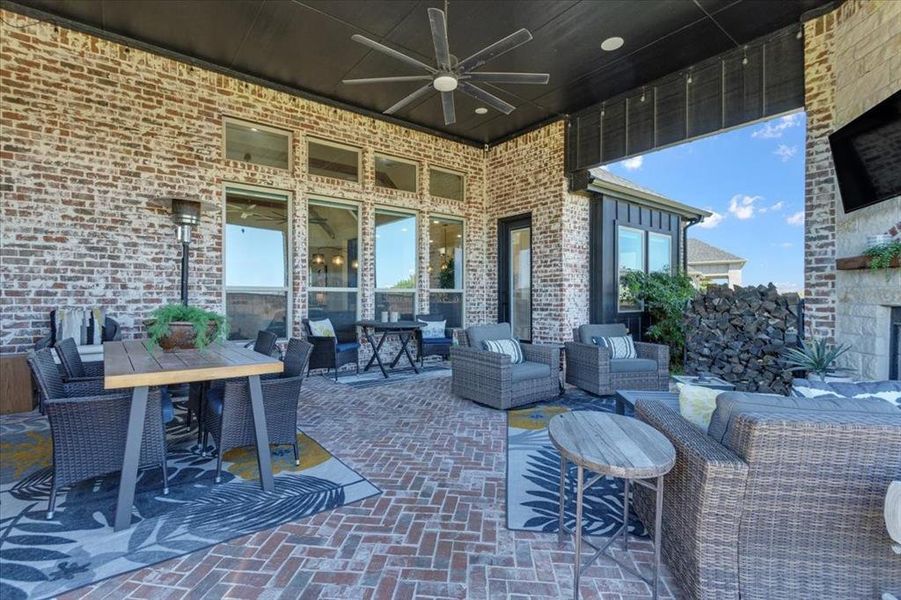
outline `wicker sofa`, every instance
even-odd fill
[[[628,334],[625,324],[587,324],[573,330],[573,341],[565,343],[566,355],[566,382],[590,393],[600,396],[612,395],[617,390],[640,390],[665,391],[669,389],[669,350],[668,346],[639,342],[634,343],[638,357],[634,359],[611,360],[609,350],[592,343],[592,337],[611,337],[624,336]]]
[[[881,511],[889,482],[901,476],[901,412],[888,403],[877,399],[802,399],[728,392],[721,394],[707,435],[662,401],[638,400],[635,415],[665,434],[677,449],[677,463],[665,479],[663,523],[663,553],[665,561],[690,597],[714,600],[797,598],[878,598],[882,592],[901,592],[901,558],[890,552]],[[654,499],[640,486],[634,493],[634,507],[643,523],[654,525]],[[774,408],[774,401],[786,403]]]
[[[510,339],[513,334],[509,323],[473,326],[466,329],[466,345],[451,347],[452,377],[452,392],[456,395],[495,408],[503,410],[536,402],[559,394],[559,348],[555,346],[523,343],[521,347],[525,362],[513,365],[509,356],[483,350],[482,342],[486,340]]]

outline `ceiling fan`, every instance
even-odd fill
[[[478,100],[505,114],[510,114],[515,107],[473,83],[477,82],[517,84],[548,84],[549,74],[534,73],[481,72],[477,70],[490,61],[532,40],[531,32],[523,28],[460,61],[450,53],[448,41],[446,12],[436,8],[429,8],[428,12],[436,59],[436,68],[359,34],[352,35],[352,40],[409,65],[425,70],[428,74],[420,75],[384,77],[342,80],[344,84],[365,84],[395,82],[427,81],[429,82],[385,110],[384,114],[391,115],[434,90],[440,91],[445,124],[450,125],[456,122],[453,92],[457,90]]]

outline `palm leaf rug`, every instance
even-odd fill
[[[547,431],[548,422],[555,415],[573,410],[615,411],[613,398],[597,398],[578,390],[568,389],[563,397],[521,409],[507,411],[507,529],[552,533],[558,532],[560,457],[550,440]],[[608,536],[622,524],[622,481],[606,477],[601,479],[584,493],[583,530],[587,535]],[[568,500],[564,514],[567,528],[572,530],[575,523],[575,502]],[[644,528],[634,515],[630,515],[630,534],[641,536],[647,535]],[[575,477],[574,468],[571,474],[571,482]]]
[[[379,494],[380,490],[304,434],[298,434],[301,451],[301,465],[296,467],[291,446],[273,446],[272,464],[275,475],[275,490],[267,493],[259,488],[255,448],[238,448],[224,454],[222,483],[214,484],[215,457],[202,457],[191,451],[197,437],[178,422],[168,430],[169,495],[162,495],[160,469],[140,471],[139,475],[132,528],[116,533],[111,527],[118,488],[118,474],[77,484],[59,494],[54,519],[45,519],[51,481],[52,444],[47,419],[36,413],[0,417],[0,598],[7,600],[49,597],[260,530],[329,510]]]

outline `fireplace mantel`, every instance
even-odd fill
[[[836,259],[836,270],[862,270],[870,268],[871,257],[864,255],[860,255],[857,256]],[[901,267],[901,257],[895,257],[892,261],[890,267],[893,268],[897,268]]]

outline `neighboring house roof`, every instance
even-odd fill
[[[747,260],[695,238],[689,238],[687,241],[687,262],[689,265],[694,264],[727,263],[741,263],[743,266]]]
[[[687,205],[668,198],[648,188],[642,186],[602,168],[598,168],[590,170],[591,178],[588,189],[602,193],[609,192],[643,204],[649,205],[669,211],[691,219],[700,219],[708,217],[712,214],[708,211]]]

